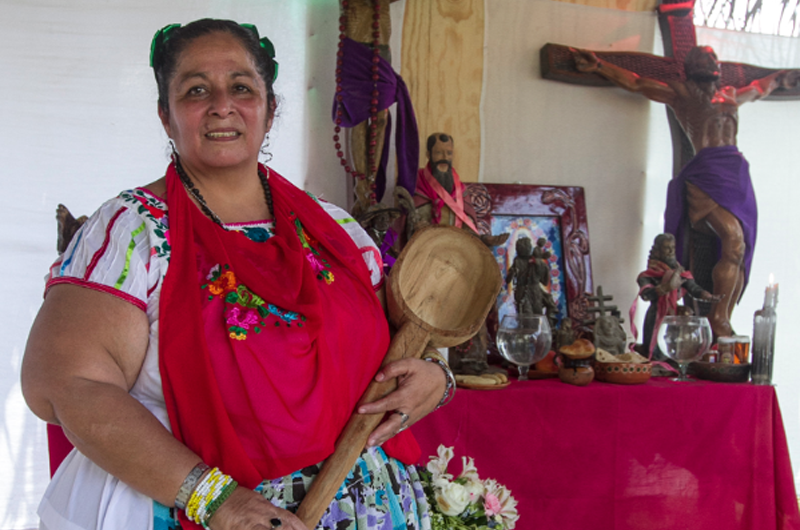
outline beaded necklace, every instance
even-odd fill
[[[212,211],[199,191],[184,170],[179,158],[175,157],[175,168],[184,186],[199,204],[203,213],[219,226],[224,227],[224,225],[220,218]],[[268,181],[268,173],[266,176],[259,168],[258,174],[263,190],[266,202],[270,214],[274,219],[273,201],[271,192]]]

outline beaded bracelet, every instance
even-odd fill
[[[194,467],[187,476],[182,484],[174,502],[175,506],[179,509],[184,510],[193,491],[201,478],[210,468],[209,466],[201,462]]]
[[[445,390],[443,395],[435,410],[437,410],[450,402],[454,397],[456,389],[456,383],[454,375],[448,364],[438,352],[438,351],[429,349],[425,353],[423,359],[426,361],[435,363],[440,366],[444,373],[447,381]]]
[[[217,510],[230,496],[239,484],[234,480],[233,480],[225,486],[219,496],[206,506],[206,514],[202,526],[204,529],[208,529],[208,525],[212,517]]]
[[[218,468],[212,468],[203,478],[192,493],[189,500],[186,505],[185,512],[187,517],[194,522],[206,528],[209,520],[214,513],[219,507],[232,493],[238,484],[231,477],[220,472]]]

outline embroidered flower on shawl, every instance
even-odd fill
[[[217,270],[211,274],[212,277],[206,279],[212,280],[207,286],[212,295],[219,296],[223,295],[227,292],[236,289],[236,278],[233,271],[228,270],[221,274],[219,271],[219,266],[216,266]]]
[[[296,215],[293,211],[289,217],[294,223],[298,237],[306,253],[306,257],[313,269],[317,274],[317,279],[324,280],[329,286],[334,280],[334,275],[330,268],[330,264],[321,255],[318,249],[318,242],[306,232]]]
[[[233,307],[227,313],[227,324],[229,325],[230,337],[237,340],[242,340],[246,338],[247,332],[251,326],[258,324],[260,320],[257,312],[252,309],[248,309],[241,311],[239,307]]]
[[[251,330],[259,334],[266,324],[265,320],[272,314],[276,318],[274,325],[279,327],[282,322],[289,326],[293,324],[300,328],[307,319],[299,313],[285,310],[269,303],[251,291],[244,285],[238,282],[236,275],[227,264],[223,266],[218,265],[212,267],[206,277],[209,282],[201,285],[201,289],[206,290],[210,293],[209,300],[217,296],[223,299],[226,304],[224,315],[230,338],[237,340],[245,340]]]

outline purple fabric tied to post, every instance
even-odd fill
[[[413,195],[415,189],[417,168],[419,161],[419,139],[417,125],[408,90],[403,80],[384,59],[379,58],[377,87],[378,93],[378,110],[384,110],[397,101],[397,124],[395,138],[397,162],[397,184],[404,187]],[[335,124],[337,118],[336,113],[340,105],[343,113],[341,117],[341,127],[352,127],[369,118],[373,90],[376,84],[372,79],[372,65],[373,53],[369,46],[346,38],[343,42],[343,54],[341,72],[341,92],[337,94],[342,96],[341,105],[334,98],[332,116]],[[379,202],[386,188],[386,169],[388,154],[388,140],[392,122],[387,121],[384,146],[376,178],[376,197]]]
[[[748,282],[756,239],[757,227],[757,208],[755,196],[749,172],[749,165],[736,146],[722,146],[702,149],[696,155],[669,184],[665,217],[665,231],[676,236],[676,254],[679,261],[688,268],[688,256],[683,256],[685,231],[688,226],[688,220],[686,216],[685,183],[690,182],[698,187],[707,194],[720,206],[732,213],[739,221],[742,227],[746,246],[744,258],[745,278],[745,288]],[[720,255],[719,241],[717,247],[717,259]]]

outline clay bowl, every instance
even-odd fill
[[[648,381],[652,374],[652,364],[648,363],[630,363],[626,362],[616,363],[608,363],[596,362],[594,366],[595,372],[595,378],[599,381],[617,384],[642,384]]]
[[[577,386],[586,386],[594,379],[595,373],[591,366],[576,366],[574,367],[561,367],[558,372],[558,376],[561,381],[565,383]]]
[[[690,364],[687,371],[689,375],[693,375],[699,379],[720,382],[740,383],[749,381],[751,367],[750,363],[742,364],[713,363],[698,361]]]

